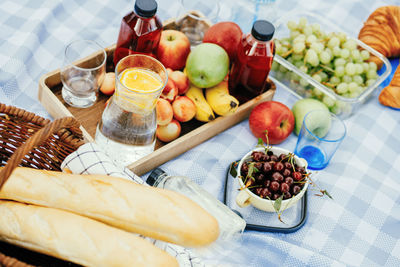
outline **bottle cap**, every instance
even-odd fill
[[[152,186],[153,186],[159,177],[166,174],[166,172],[165,172],[161,169],[159,168],[157,168],[153,170],[148,177],[146,181],[146,183]]]
[[[267,41],[271,40],[274,34],[275,28],[273,24],[265,20],[257,20],[253,25],[251,32],[252,36],[258,40],[261,41]]]
[[[153,17],[156,13],[157,9],[157,2],[154,0],[136,0],[134,9],[136,14],[139,16],[147,18]]]

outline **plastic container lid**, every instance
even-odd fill
[[[271,40],[274,34],[275,30],[275,28],[273,24],[265,20],[257,20],[253,25],[251,32],[252,36],[258,40],[261,41],[267,41]]]
[[[162,169],[158,168],[157,168],[153,170],[148,177],[146,181],[146,183],[152,186],[153,186],[159,177],[163,175],[167,175],[166,174]]]
[[[134,8],[136,14],[139,16],[147,18],[153,17],[156,13],[157,9],[157,2],[154,0],[136,0]]]

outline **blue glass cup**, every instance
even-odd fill
[[[308,163],[308,168],[314,170],[320,170],[325,168],[329,163],[332,157],[340,145],[346,134],[346,127],[343,121],[335,115],[325,110],[313,110],[305,115],[301,129],[298,138],[295,150],[295,154],[300,157],[305,159]]]

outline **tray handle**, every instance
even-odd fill
[[[71,117],[66,117],[57,119],[50,123],[46,125],[30,137],[25,143],[21,145],[9,159],[5,165],[0,172],[0,191],[3,186],[9,177],[12,172],[22,161],[26,154],[30,152],[33,148],[42,144],[51,136],[59,131],[64,128],[68,128],[74,133],[81,134],[80,124],[75,118]]]

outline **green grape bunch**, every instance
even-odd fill
[[[347,98],[356,98],[369,86],[375,83],[378,77],[377,70],[377,65],[373,62],[368,62],[370,55],[368,51],[358,47],[357,43],[354,39],[348,38],[345,33],[339,32],[324,33],[319,24],[308,24],[307,18],[301,18],[298,23],[291,21],[287,22],[287,26],[290,31],[290,36],[285,38],[275,39],[275,43],[276,53],[310,76],[315,80],[341,96]],[[274,61],[272,70],[277,72],[286,73],[291,81],[304,87],[309,86],[308,82],[295,74],[288,74],[286,68]],[[328,107],[335,108],[335,100],[326,98],[318,89],[312,88],[310,96],[323,100]]]

